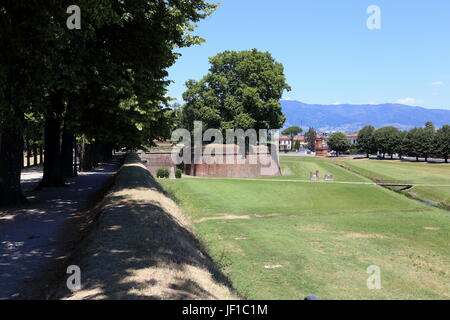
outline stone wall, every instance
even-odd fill
[[[203,151],[202,163],[197,164],[182,164],[178,166],[174,164],[171,157],[171,153],[138,153],[141,159],[152,174],[156,175],[157,169],[162,168],[169,169],[174,168],[174,171],[177,167],[183,170],[184,174],[201,177],[246,178],[253,178],[267,176],[280,176],[281,172],[277,157],[275,157],[274,168],[270,174],[264,174],[264,168],[269,169],[272,155],[268,153],[268,149],[259,147],[252,150],[254,154],[245,156],[239,153],[239,148],[235,145],[228,145],[221,151],[212,153]],[[217,147],[217,145],[208,145],[208,147]],[[192,155],[192,163],[194,162],[194,156]]]
[[[264,163],[270,163],[271,155],[269,154],[249,155],[245,157],[239,154],[235,155],[221,155],[215,156],[215,160],[208,156],[203,157],[203,163],[199,164],[184,164],[183,168],[185,174],[194,176],[205,177],[216,177],[239,178],[253,178],[267,176],[281,176],[281,171],[278,161],[275,162],[275,170],[268,174],[263,174],[263,169],[271,166]]]
[[[152,174],[154,177],[156,174],[156,172],[159,168],[168,169],[170,170],[172,168],[176,169],[176,165],[174,164],[171,158],[171,153],[142,153],[138,153],[138,154],[143,162],[147,168]]]

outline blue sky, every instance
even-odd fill
[[[169,79],[175,82],[169,87],[169,95],[181,102],[181,96],[185,89],[184,82],[189,79],[199,80],[209,69],[208,58],[224,50],[243,50],[255,48],[271,52],[275,59],[284,65],[288,84],[292,87],[292,91],[285,93],[284,98],[297,100],[308,103],[327,104],[350,103],[356,104],[396,102],[432,108],[450,109],[450,0],[232,0],[222,0],[221,5],[213,15],[200,23],[195,33],[207,40],[203,45],[179,50],[182,55],[173,67],[169,68]],[[366,12],[369,5],[378,5],[381,10],[381,30],[369,30],[365,24],[369,16]]]

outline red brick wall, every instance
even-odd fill
[[[140,153],[139,155],[141,159],[141,160],[146,161],[145,165],[153,175],[157,175],[156,174],[157,169],[162,168],[168,169],[173,168],[171,167],[176,168],[176,164],[175,166],[171,158],[171,153],[152,153],[148,154],[144,153]]]
[[[192,176],[209,177],[251,178],[262,177],[262,168],[270,166],[268,165],[261,165],[261,157],[266,159],[264,163],[269,163],[271,155],[267,154],[250,155],[243,159],[241,155],[232,154],[230,155],[220,155],[222,158],[222,163],[213,163],[213,158],[206,156],[203,157],[203,164],[184,164],[184,173]],[[170,153],[139,153],[141,160],[146,161],[145,165],[154,176],[158,168],[163,168],[169,169],[178,167],[172,161]],[[272,176],[280,176],[281,174],[279,164],[277,164],[276,173],[272,174]],[[206,163],[209,159],[211,164]],[[227,162],[232,162],[232,164],[227,164]]]
[[[241,178],[251,178],[262,177],[262,168],[270,166],[262,165],[260,160],[255,155],[249,156],[244,160],[240,155],[224,155],[222,159],[222,163],[217,163],[209,164],[205,163],[199,164],[186,164],[184,167],[185,174],[203,177],[218,177]],[[281,176],[280,168],[278,163],[276,172],[270,176]],[[270,155],[259,155],[259,157],[265,157],[267,162],[270,160]],[[235,162],[232,164],[227,164],[226,156],[232,159],[227,162]]]

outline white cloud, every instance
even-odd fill
[[[433,84],[431,85],[435,86],[439,86],[444,84],[444,82],[442,81],[436,81],[431,83]]]
[[[282,100],[292,101],[296,101],[296,99],[289,97],[283,97]]]
[[[331,105],[342,105],[342,103],[340,102],[336,102]]]
[[[397,100],[396,103],[400,104],[417,106],[418,105],[424,102],[423,100],[413,98],[407,97],[409,98],[405,98]]]

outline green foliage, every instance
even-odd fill
[[[358,132],[357,139],[357,147],[359,151],[364,153],[368,156],[373,153],[377,151],[373,136],[375,129],[373,126],[365,126]]]
[[[422,152],[423,156],[427,159],[430,155],[434,153],[435,149],[435,136],[436,132],[435,127],[431,121],[427,121],[429,122],[426,122],[425,127],[422,133],[423,134],[422,141]]]
[[[169,170],[164,168],[160,168],[156,170],[158,171],[157,172],[156,174],[157,178],[169,178],[170,174],[169,175]]]
[[[351,146],[351,144],[347,137],[344,133],[340,132],[335,132],[330,135],[330,136],[327,141],[330,150],[335,151],[337,155],[338,155],[349,150]]]
[[[285,118],[281,111],[280,100],[284,90],[290,90],[285,78],[283,66],[274,60],[270,53],[254,49],[250,51],[225,51],[209,59],[211,65],[209,72],[199,81],[190,80],[186,82],[187,91],[182,95],[186,103],[183,108],[183,123],[185,128],[192,130],[194,121],[203,121],[205,129],[214,128],[225,130],[237,128],[244,129],[277,129],[283,126]]]
[[[448,163],[448,159],[450,155],[450,125],[444,125],[443,127],[437,130],[435,137],[435,151],[438,156],[443,157]]]
[[[316,144],[317,133],[314,128],[310,127],[304,136],[307,147],[310,151],[315,152]]]
[[[176,179],[181,179],[182,177],[182,170],[180,169],[176,169],[175,174]]]
[[[299,151],[301,146],[299,141],[295,141],[294,145],[293,146],[293,150],[298,151]]]
[[[292,126],[292,127],[287,128],[284,130],[282,132],[283,135],[287,135],[291,137],[295,137],[296,136],[303,131],[302,130],[300,127],[296,126]]]
[[[422,156],[422,146],[421,142],[423,134],[423,129],[421,128],[412,128],[407,134],[404,138],[402,144],[403,144],[402,149],[405,150],[405,154],[409,156],[418,157]]]
[[[203,0],[81,0],[76,3],[82,9],[82,28],[80,30],[68,30],[66,8],[73,4],[71,1],[2,1],[0,5],[0,133],[3,145],[18,144],[16,141],[5,141],[13,135],[15,140],[22,140],[24,132],[27,144],[40,142],[32,127],[36,123],[24,115],[32,115],[35,119],[44,119],[49,129],[45,143],[44,186],[64,183],[59,163],[62,162],[61,132],[71,141],[74,135],[82,136],[96,144],[134,149],[151,144],[154,139],[164,139],[170,136],[173,116],[168,107],[167,87],[169,84],[167,69],[174,64],[180,53],[175,52],[176,49],[201,43],[204,40],[193,34],[195,23],[210,15],[217,6]],[[21,159],[19,147],[12,157],[1,150],[0,159],[4,170],[0,174],[0,189],[18,193],[20,188],[1,185],[13,168],[21,168],[7,159]],[[14,169],[16,184],[20,183],[20,174]],[[16,135],[2,134],[13,129]]]
[[[376,130],[371,126],[367,126],[360,130],[358,134],[357,143],[358,149],[368,155],[375,152],[380,152],[384,157],[386,153],[392,156],[397,153],[401,159],[405,155],[418,158],[423,156],[427,160],[429,156],[448,157],[448,138],[446,134],[447,125],[437,131],[431,121],[426,123],[424,128],[414,128],[408,131],[400,131],[394,127],[384,127]]]
[[[289,136],[291,141],[291,146],[292,150],[299,150],[300,146],[296,149],[296,147],[294,143],[294,139],[298,134],[302,132],[302,128],[301,128],[297,126],[292,126],[288,128],[287,128],[281,132],[283,133],[281,134]]]
[[[391,156],[395,153],[398,146],[402,141],[401,136],[398,129],[394,127],[384,127],[376,130],[373,134],[373,138],[375,146],[378,152],[384,155],[389,153]]]

